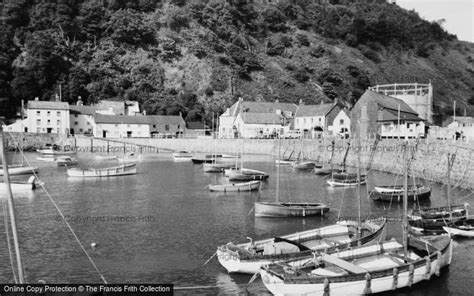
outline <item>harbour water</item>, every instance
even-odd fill
[[[270,179],[263,184],[261,193],[210,193],[205,185],[225,181],[221,174],[203,172],[202,166],[186,162],[174,163],[169,153],[147,154],[138,165],[138,174],[129,176],[94,179],[67,178],[65,167],[58,168],[55,164],[38,161],[36,153],[27,153],[26,157],[32,165],[40,167],[39,177],[105,278],[110,283],[174,283],[177,294],[209,295],[268,294],[260,280],[246,287],[251,276],[228,274],[215,259],[203,267],[204,262],[213,255],[217,246],[231,241],[236,243],[245,242],[247,237],[260,239],[332,224],[339,218],[357,218],[357,189],[335,189],[327,186],[325,177],[316,176],[306,172],[297,172],[288,167],[281,166],[280,201],[302,201],[327,203],[332,209],[323,217],[291,218],[255,218],[252,211],[256,199],[275,201],[276,169],[272,157],[251,155],[244,159],[246,167],[262,170],[270,173]],[[62,220],[50,199],[40,188],[33,192],[26,192],[15,196],[20,241],[27,281],[32,284],[42,280],[48,283],[101,283],[101,279]],[[388,293],[388,295],[461,295],[471,294],[474,268],[474,240],[455,239],[452,266],[442,272],[441,276],[404,290]],[[375,202],[366,197],[373,184],[402,184],[402,176],[370,171],[368,186],[362,186],[361,218],[383,216],[391,217],[387,237],[401,238],[401,221],[402,205]],[[5,235],[4,231],[0,242],[0,283],[13,282]],[[431,202],[425,205],[446,206],[446,186],[432,184]],[[78,153],[81,167],[116,165],[114,161],[96,161],[92,153]],[[454,189],[453,202],[459,204],[472,201],[472,191]],[[91,243],[97,246],[91,249]]]

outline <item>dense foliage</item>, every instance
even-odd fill
[[[63,100],[74,103],[79,96],[88,104],[103,99],[139,101],[149,114],[182,114],[190,120],[209,118],[211,112],[222,112],[226,104],[236,100],[237,95],[252,98],[277,99],[296,102],[302,98],[311,103],[322,99],[340,97],[352,104],[372,82],[368,71],[352,65],[332,70],[330,65],[320,68],[312,65],[335,60],[321,39],[330,44],[332,40],[360,52],[362,56],[374,63],[380,63],[384,52],[410,52],[420,57],[428,57],[440,43],[443,47],[456,37],[447,33],[435,22],[423,21],[418,15],[381,0],[368,1],[318,0],[297,1],[283,0],[276,2],[235,0],[179,1],[126,0],[86,1],[69,0],[51,1],[3,1],[0,5],[2,24],[0,32],[0,95],[3,112],[11,116],[21,100],[48,99],[60,93]]]

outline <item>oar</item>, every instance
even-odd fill
[[[257,271],[252,277],[247,284],[247,289],[248,287],[248,286],[254,282],[258,277],[260,275],[260,271]]]
[[[216,252],[201,266],[204,266],[208,264],[217,254],[217,252]]]
[[[255,205],[254,205],[249,212],[247,216],[248,216],[254,211],[255,207]]]

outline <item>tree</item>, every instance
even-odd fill
[[[155,43],[154,33],[151,27],[146,24],[144,20],[144,15],[130,9],[119,10],[114,13],[106,24],[106,31],[115,42],[138,46],[142,45]]]

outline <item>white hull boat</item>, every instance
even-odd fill
[[[69,177],[105,177],[120,176],[125,175],[136,174],[137,171],[136,164],[124,164],[126,165],[115,166],[117,167],[101,168],[96,169],[92,168],[88,169],[83,169],[75,168],[67,169],[67,173]]]
[[[231,183],[225,184],[209,185],[209,190],[211,191],[224,192],[238,192],[255,191],[259,189],[261,184],[260,181],[249,181],[251,182],[239,183]]]
[[[37,167],[16,166],[9,166],[8,171],[10,175],[20,175],[37,173],[39,169]],[[0,168],[0,175],[2,175],[3,177],[4,172],[2,168]]]
[[[185,151],[182,151],[178,152],[172,153],[173,159],[175,162],[184,162],[191,161],[191,160],[193,157],[194,156],[190,153]]]

